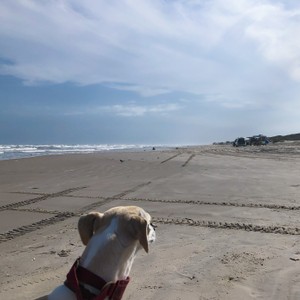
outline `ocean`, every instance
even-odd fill
[[[107,151],[129,150],[138,151],[152,149],[152,146],[146,145],[141,145],[117,144],[113,145],[105,144],[99,145],[0,145],[0,160],[6,160],[13,159],[26,158],[45,155],[61,155],[65,154],[86,153],[93,153]]]

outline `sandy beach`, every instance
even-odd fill
[[[0,161],[0,299],[34,299],[47,294],[55,287],[64,281],[66,273],[84,248],[80,241],[77,229],[77,222],[80,215],[93,210],[102,211],[117,205],[139,205],[151,214],[157,226],[157,240],[148,253],[139,252],[131,273],[131,281],[123,298],[128,300],[153,299],[206,299],[244,300],[253,299],[300,299],[300,142],[290,142],[258,147],[235,148],[231,146],[201,146],[160,151],[114,152],[37,157],[15,160]]]

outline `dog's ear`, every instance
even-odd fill
[[[130,219],[130,223],[131,233],[133,237],[139,241],[141,245],[148,254],[149,248],[148,248],[147,229],[147,222],[144,218],[137,216],[135,216]]]
[[[88,242],[93,235],[101,225],[102,224],[103,214],[98,212],[91,212],[90,214],[84,215],[79,218],[78,225],[78,229],[80,237],[84,245],[87,245]]]

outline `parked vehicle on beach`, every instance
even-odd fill
[[[247,142],[245,138],[244,137],[240,137],[236,139],[235,140],[233,143],[234,148],[235,147],[246,146],[247,144]]]
[[[250,145],[260,146],[261,145],[266,145],[270,143],[269,139],[265,136],[261,134],[259,135],[253,136],[249,138],[250,140]]]
[[[241,137],[236,138],[232,144],[234,147],[247,146],[255,146],[266,145],[270,143],[270,141],[267,136],[260,134],[259,135],[255,135],[247,138]]]

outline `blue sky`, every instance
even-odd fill
[[[180,144],[203,144],[218,141],[232,140],[237,136],[246,136],[262,133],[269,135],[296,133],[300,131],[300,42],[298,38],[300,30],[300,5],[299,1],[261,0],[112,0],[108,1],[94,0],[51,0],[47,1],[35,0],[1,0],[0,8],[0,144],[101,143]]]

